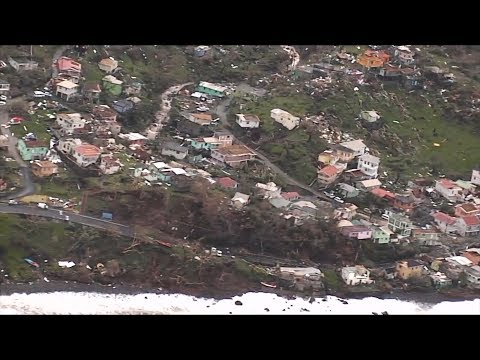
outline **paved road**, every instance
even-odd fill
[[[307,191],[323,200],[333,203],[333,201],[322,193],[302,183],[295,179],[290,176],[277,166],[273,163],[263,154],[256,150],[257,157],[274,172],[285,180],[289,184],[294,185]],[[219,116],[220,120],[224,126],[229,127],[230,125],[227,119],[227,113],[228,107],[231,103],[232,99],[233,98],[229,97],[220,102],[215,109],[215,113]],[[248,146],[237,139],[236,142],[243,145]]]
[[[21,214],[46,217],[61,220],[65,220],[65,216],[69,215],[69,222],[76,223],[100,229],[115,232],[125,236],[134,237],[134,230],[128,226],[104,220],[63,210],[51,209],[42,209],[37,207],[21,205],[14,205],[0,204],[0,213]]]

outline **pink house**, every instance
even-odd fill
[[[365,239],[370,239],[372,236],[372,230],[365,226],[361,225],[357,225],[355,226],[348,226],[342,227],[340,231],[342,235],[346,236],[346,237],[358,239],[360,240]]]
[[[449,215],[442,212],[436,212],[433,216],[435,222],[438,228],[444,233],[453,233],[457,231],[457,229],[455,225],[456,222],[456,218],[449,216]]]
[[[58,69],[61,74],[65,74],[71,77],[75,78],[79,78],[81,73],[81,64],[78,62],[70,58],[66,57],[60,57],[57,61],[56,65]]]

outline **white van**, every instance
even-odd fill
[[[45,93],[41,91],[34,91],[33,93],[34,97],[41,98],[41,97],[45,97]]]
[[[389,215],[385,214],[383,214],[382,213],[381,218],[385,220],[389,220]]]

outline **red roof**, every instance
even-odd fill
[[[298,198],[299,196],[298,192],[285,192],[281,193],[281,195],[284,199],[289,200]]]
[[[75,151],[79,154],[83,156],[96,156],[101,154],[101,150],[97,147],[93,145],[87,144],[83,144],[76,147],[75,146]]]
[[[472,216],[466,216],[462,218],[465,223],[467,226],[471,226],[480,225],[480,219],[476,216]]]
[[[433,217],[434,219],[440,222],[446,223],[448,225],[452,225],[454,224],[456,220],[452,217],[442,212],[438,212],[433,215]]]
[[[219,179],[218,178],[217,183],[220,185],[227,188],[233,188],[237,187],[238,183],[234,180],[229,177],[223,177]]]
[[[456,183],[449,179],[443,179],[438,181],[442,187],[449,189],[459,186]]]
[[[332,165],[328,165],[320,170],[320,173],[329,177],[336,175],[338,171],[336,167]]]
[[[374,195],[381,198],[387,197],[392,198],[392,199],[396,197],[396,194],[382,188],[375,188],[377,189],[372,189],[370,192]]]
[[[464,204],[457,206],[460,208],[465,212],[473,212],[478,210],[476,206],[470,203],[464,203]]]

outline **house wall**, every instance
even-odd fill
[[[397,264],[396,269],[397,276],[401,278],[402,279],[406,280],[410,278],[416,277],[420,277],[423,273],[423,266],[418,266],[412,267],[404,266],[401,264]]]
[[[328,185],[332,183],[337,179],[338,175],[339,174],[336,174],[332,176],[327,176],[324,174],[320,172],[318,174],[318,180],[324,184]]]
[[[476,225],[470,226],[466,225],[464,221],[460,220],[458,221],[457,222],[457,227],[458,233],[462,236],[475,236],[479,234],[480,234],[480,226]]]
[[[454,225],[449,225],[443,222],[441,222],[437,220],[435,220],[435,222],[437,225],[440,231],[444,233],[453,233],[457,232],[457,228],[454,223]]]
[[[343,162],[350,162],[353,158],[354,160],[355,155],[353,152],[349,152],[340,150],[336,150],[335,153],[339,160]]]
[[[32,148],[28,148],[23,141],[22,142],[18,142],[18,143],[17,147],[23,160],[25,161],[38,160],[42,160],[46,155],[48,151],[48,148],[44,147]]]
[[[376,178],[378,175],[378,171],[379,165],[377,165],[360,158],[359,160],[358,167],[363,173],[367,175],[371,178]]]
[[[200,85],[197,87],[197,91],[200,92],[210,95],[218,97],[223,97],[224,95],[224,93],[222,92],[216,91],[218,90],[211,89],[207,87],[201,86]]]
[[[480,170],[473,170],[472,173],[471,179],[471,183],[475,185],[480,186]]]
[[[457,198],[461,196],[460,193],[463,190],[459,187],[456,187],[448,189],[442,186],[438,181],[435,185],[435,190],[441,195],[449,200],[453,200],[453,201],[457,200]]]
[[[179,152],[171,149],[165,148],[163,148],[161,154],[167,156],[171,156],[179,160],[184,159],[187,155],[187,153],[185,152]]]
[[[399,233],[403,236],[409,236],[411,233],[411,224],[407,222],[399,220],[397,220],[394,218],[390,216],[389,220],[388,221],[388,227],[393,231]]]
[[[259,126],[259,122],[255,121],[243,120],[244,119],[237,118],[236,123],[243,128],[258,128]]]
[[[77,91],[78,89],[76,87],[71,89],[59,86],[57,86],[57,93],[63,94],[69,96],[74,94],[78,92]]]
[[[382,244],[386,244],[390,242],[390,235],[379,229],[377,230],[375,230],[373,234],[373,239],[374,243]]]
[[[92,164],[96,163],[100,155],[101,154],[89,156],[80,154],[74,150],[72,154],[77,164],[82,167],[86,167]]]

